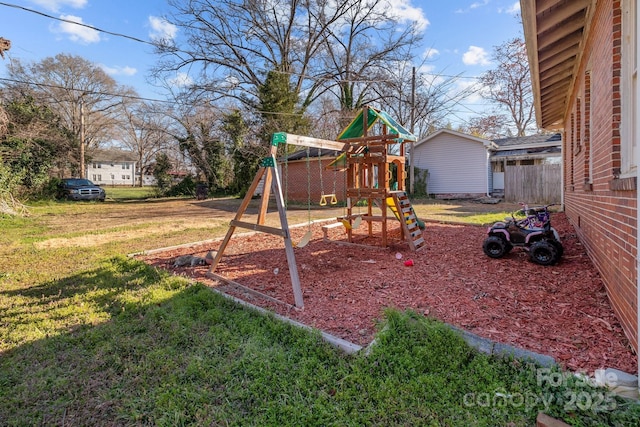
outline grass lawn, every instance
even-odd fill
[[[0,229],[0,425],[150,425],[169,426],[192,425],[322,425],[533,426],[539,410],[578,426],[638,426],[640,407],[571,377],[516,361],[492,358],[469,348],[459,336],[436,321],[410,312],[388,311],[370,353],[346,356],[323,342],[317,334],[305,332],[238,305],[185,278],[173,276],[126,257],[126,253],[223,235],[234,212],[232,200],[215,200],[195,206],[191,200],[130,200],[125,203],[109,200],[104,203],[42,203],[31,207],[29,218],[1,218]],[[448,218],[484,223],[484,213],[452,202],[444,204],[418,204],[416,210],[421,218],[437,220]],[[224,210],[226,218],[216,218]]]

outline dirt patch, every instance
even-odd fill
[[[374,335],[376,324],[386,307],[409,308],[465,329],[480,336],[554,357],[564,367],[572,370],[591,372],[598,368],[611,367],[628,372],[636,372],[635,357],[610,306],[603,283],[564,215],[559,213],[552,216],[554,227],[560,232],[565,250],[562,260],[556,266],[546,267],[529,262],[526,252],[516,249],[503,259],[490,259],[483,254],[481,247],[485,231],[483,227],[428,222],[425,234],[426,248],[416,253],[410,251],[407,244],[399,240],[399,226],[389,232],[393,241],[389,248],[367,248],[341,245],[323,241],[320,224],[312,226],[313,238],[307,247],[294,249],[306,307],[302,310],[293,309],[293,294],[282,238],[260,233],[232,239],[215,272],[287,304],[279,304],[218,282],[207,276],[208,267],[172,268],[172,261],[181,254],[202,254],[220,247],[217,243],[161,252],[142,257],[146,262],[216,287],[242,299],[362,345],[368,344]],[[344,229],[337,228],[329,231],[333,240],[345,239]],[[301,227],[292,230],[292,240],[299,241],[308,229]],[[362,242],[375,244],[380,241],[362,234]],[[413,259],[413,266],[406,267],[404,261]]]
[[[65,248],[73,247],[84,248],[93,247],[108,243],[133,239],[143,239],[149,235],[149,230],[145,228],[133,230],[108,232],[102,232],[94,234],[85,234],[80,236],[65,238],[54,238],[35,243],[34,246],[38,249]],[[188,222],[180,223],[175,222],[171,224],[160,224],[153,227],[153,233],[173,233],[181,230],[194,229],[207,229],[217,225],[222,224],[222,221],[209,221],[205,223],[201,220],[193,220]]]

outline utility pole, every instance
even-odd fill
[[[410,123],[410,131],[413,135],[414,132],[415,120],[415,104],[416,76],[416,70],[414,65],[412,72],[412,83],[411,100]],[[414,191],[415,176],[414,155],[415,141],[410,141],[410,173],[409,186],[410,194],[413,195]]]
[[[86,178],[85,173],[85,126],[84,107],[83,94],[80,98],[80,127],[79,131],[80,147],[80,178]]]

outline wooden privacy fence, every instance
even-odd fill
[[[506,166],[505,171],[504,186],[505,184],[504,195],[505,201],[512,202],[524,202],[530,204],[544,204],[561,203],[561,174],[562,172],[560,164],[545,164],[543,165]]]

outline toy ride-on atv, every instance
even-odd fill
[[[483,244],[483,250],[486,255],[492,258],[500,258],[506,255],[515,247],[521,247],[528,251],[531,261],[541,265],[552,265],[558,262],[563,253],[563,248],[558,233],[551,225],[549,207],[553,205],[530,208],[523,203],[523,208],[511,214],[511,218],[506,218],[504,222],[497,222],[488,228],[486,238]],[[516,219],[516,214],[525,214],[524,219]]]

